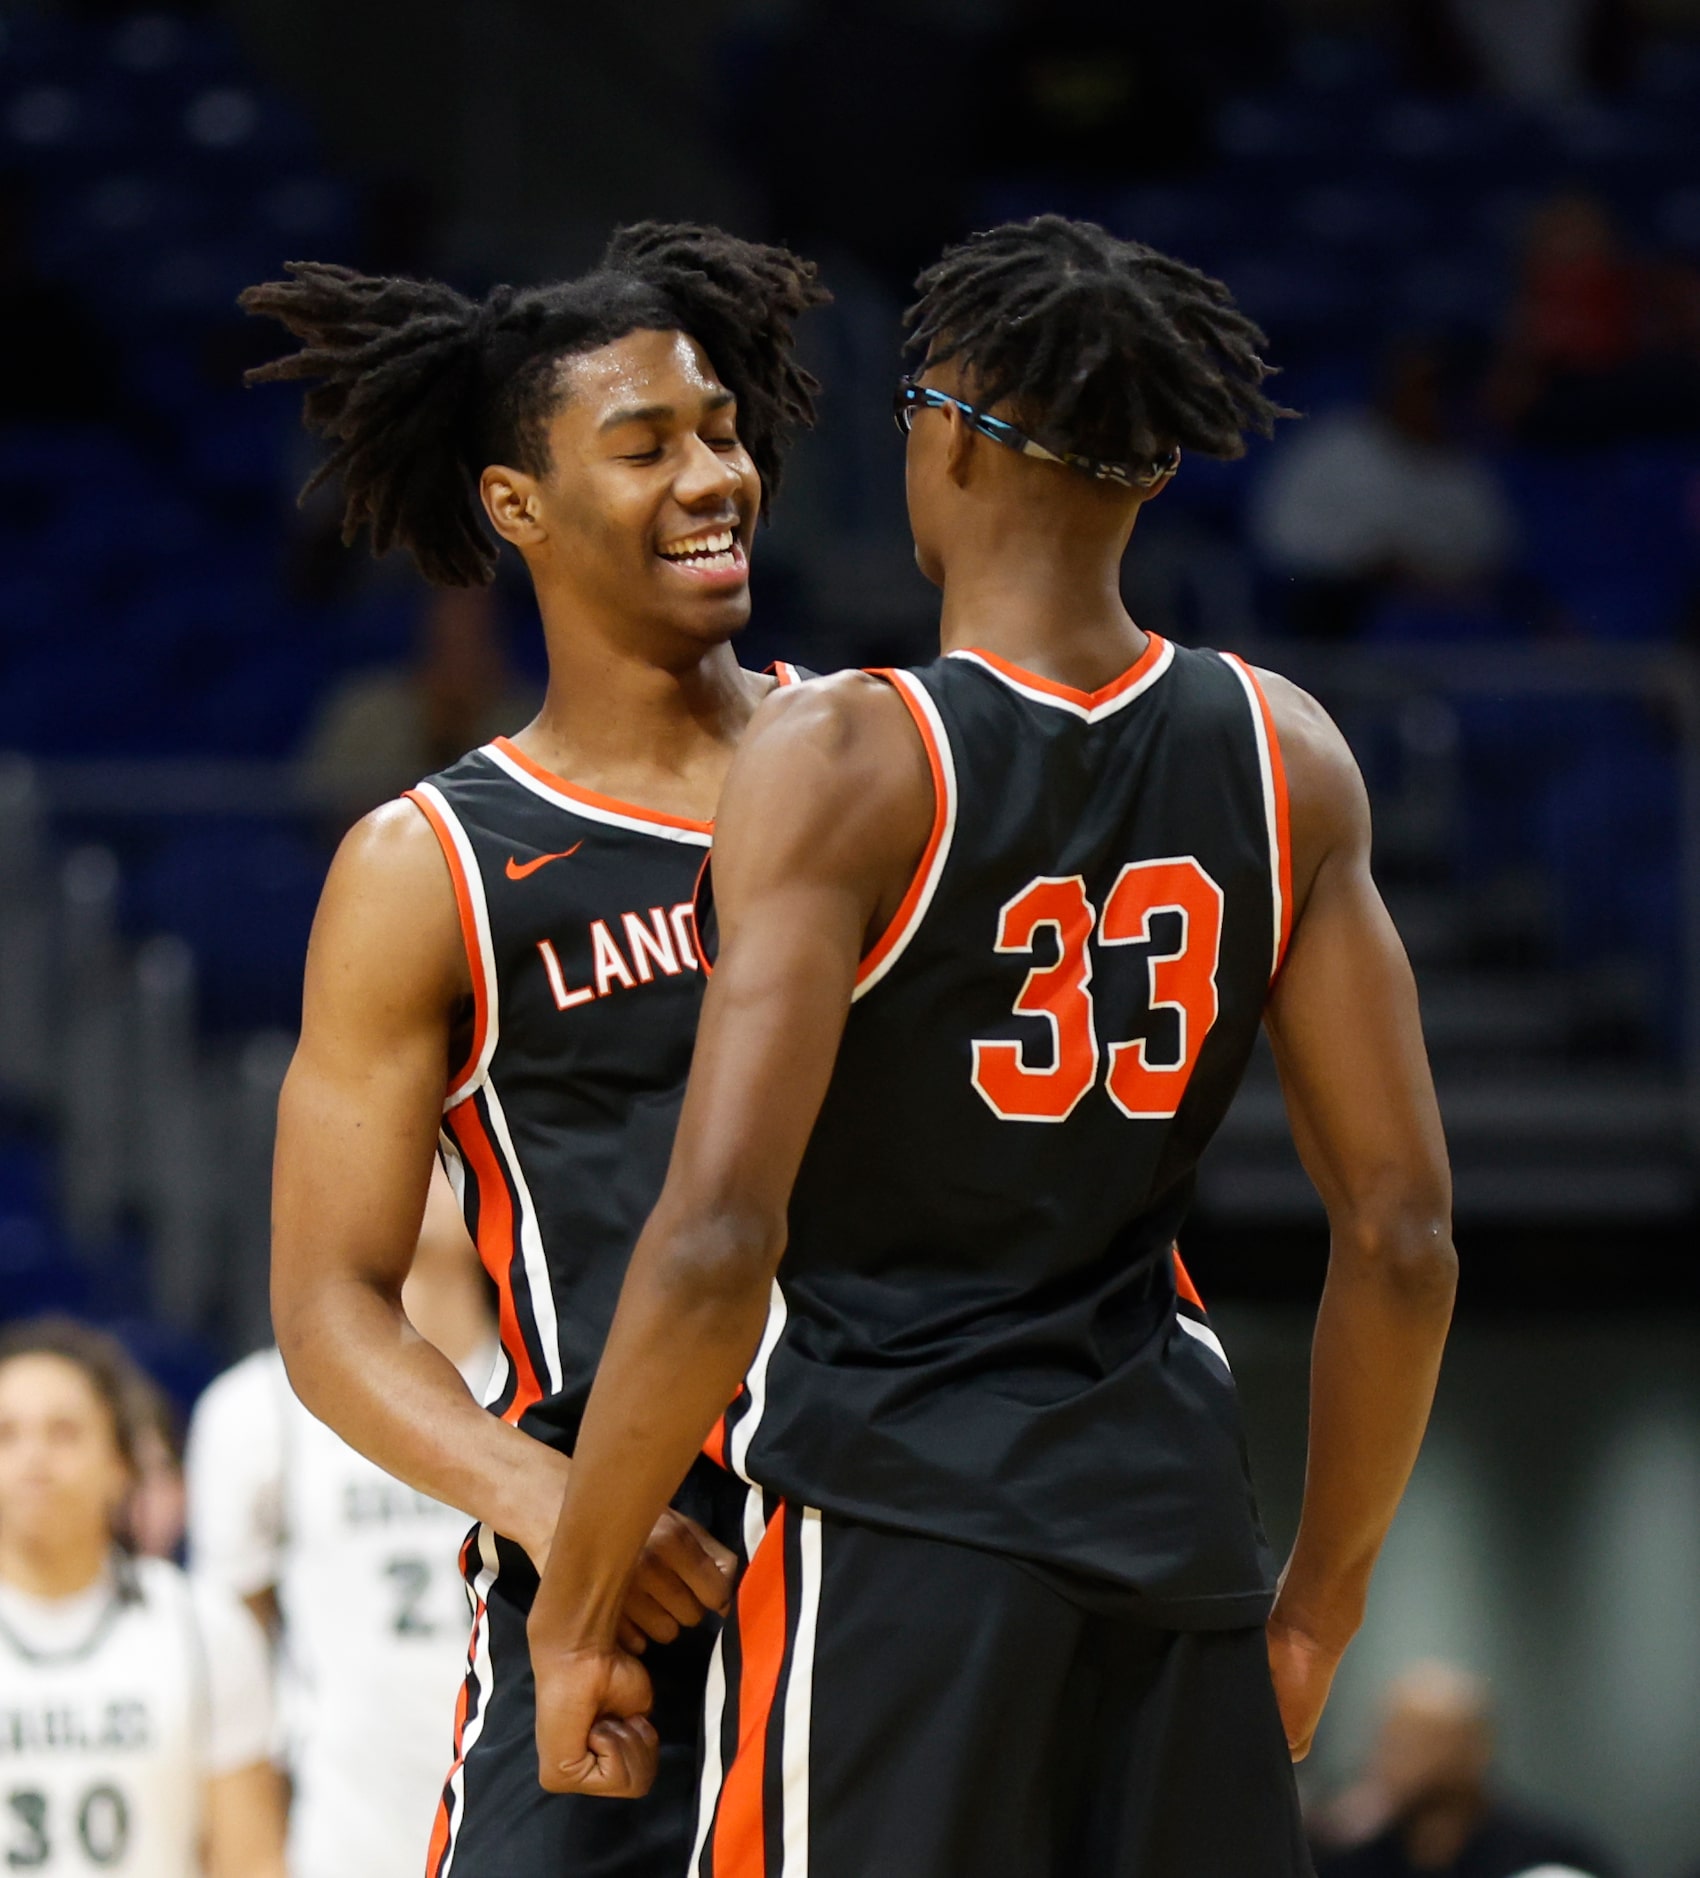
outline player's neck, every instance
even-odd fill
[[[1140,657],[1148,638],[1129,616],[1120,596],[1121,545],[1108,543],[1073,550],[1073,544],[1049,545],[1018,534],[1003,542],[981,542],[975,551],[953,553],[945,568],[940,626],[942,652],[972,647],[996,654],[1039,675],[1088,691],[1112,681]]]
[[[0,1582],[28,1595],[45,1600],[71,1598],[95,1585],[109,1569],[111,1542],[101,1535],[8,1536],[0,1531]]]
[[[544,604],[551,673],[542,711],[515,740],[530,758],[568,781],[647,806],[699,819],[709,819],[733,749],[766,686],[740,668],[731,642],[631,646],[568,621],[552,621]]]

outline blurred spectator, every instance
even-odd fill
[[[361,671],[350,675],[326,698],[308,735],[302,758],[304,792],[340,831],[374,807],[495,736],[519,730],[535,713],[540,699],[510,668],[497,603],[491,588],[434,590],[423,607],[418,654],[409,666]]]
[[[1493,91],[1519,102],[1537,104],[1562,103],[1592,89],[1616,90],[1630,78],[1636,40],[1634,12],[1626,0],[1405,0],[1404,11],[1412,77],[1420,84],[1441,89]]]
[[[1629,253],[1605,205],[1589,195],[1569,194],[1553,198],[1532,219],[1522,259],[1520,286],[1488,392],[1494,413],[1523,443],[1560,448],[1598,447],[1631,438],[1700,432],[1700,282],[1691,271],[1672,264],[1649,264]]]
[[[178,1556],[186,1528],[186,1494],[182,1465],[182,1439],[177,1413],[168,1396],[148,1376],[137,1377],[130,1408],[131,1442],[135,1468],[135,1482],[124,1517],[129,1538],[137,1554],[171,1560]]]
[[[1359,1780],[1312,1821],[1320,1878],[1559,1878],[1613,1878],[1617,1870],[1587,1838],[1507,1804],[1493,1790],[1494,1730],[1488,1691],[1481,1679],[1448,1664],[1429,1662],[1411,1667],[1389,1687],[1368,1768]]]
[[[126,1353],[112,1338],[68,1318],[46,1318],[10,1325],[0,1336],[0,1678],[6,1713],[8,1868],[283,1878],[283,1813],[279,1785],[268,1758],[273,1722],[264,1640],[248,1613],[226,1592],[191,1582],[172,1563],[133,1554],[122,1526],[136,1478],[132,1415],[143,1388]]]
[[[1503,571],[1514,547],[1514,523],[1507,499],[1490,465],[1460,442],[1450,414],[1445,360],[1437,346],[1409,341],[1395,348],[1388,359],[1378,400],[1373,407],[1335,411],[1296,431],[1275,457],[1258,493],[1250,520],[1255,544],[1268,565],[1294,582],[1288,615],[1294,630],[1309,638],[1338,640],[1355,633],[1374,598],[1390,586],[1454,593],[1489,588]]]
[[[243,1599],[279,1643],[288,1768],[294,1782],[288,1840],[293,1878],[417,1878],[442,1787],[450,1717],[466,1670],[470,1612],[458,1559],[469,1518],[393,1480],[312,1416],[293,1394],[276,1346],[251,1354],[209,1386],[195,1408],[189,1439],[193,1566],[197,1576]],[[402,1303],[412,1328],[457,1365],[469,1390],[480,1396],[498,1355],[491,1289],[445,1175],[437,1169]]]

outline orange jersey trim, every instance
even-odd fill
[[[474,1007],[473,1032],[467,1059],[458,1072],[449,1078],[447,1093],[449,1100],[461,1092],[483,1059],[489,1028],[486,963],[480,941],[471,888],[451,830],[434,804],[419,790],[408,790],[404,795],[423,815],[436,838],[450,872],[470,978]]]
[[[529,1407],[541,1399],[543,1394],[519,1320],[513,1288],[512,1267],[518,1252],[512,1198],[495,1151],[473,1101],[455,1107],[445,1120],[474,1176],[479,1200],[476,1243],[481,1260],[498,1291],[499,1326],[502,1345],[516,1371],[515,1396],[501,1418],[514,1425]]]
[[[485,1612],[484,1601],[477,1602],[468,1654],[468,1672],[462,1681],[456,1704],[453,1734],[453,1758],[435,1816],[429,1845],[426,1870],[429,1878],[438,1878],[450,1841],[452,1824],[449,1805],[449,1791],[456,1776],[463,1768],[465,1759],[464,1736],[468,1716],[470,1689]],[[470,1534],[461,1551],[461,1561],[463,1572],[472,1539]]]
[[[1162,654],[1165,642],[1156,633],[1147,633],[1148,645],[1133,666],[1101,688],[1088,692],[1036,674],[994,653],[975,647],[965,649],[1013,681],[1091,711],[1110,703],[1147,676]]]
[[[728,1438],[725,1413],[717,1419],[703,1445],[701,1451],[705,1457],[723,1469],[727,1469],[726,1446]]]
[[[1179,1298],[1203,1312],[1206,1308],[1176,1246],[1172,1248],[1172,1256],[1177,1294]]]
[[[1268,748],[1273,795],[1277,854],[1276,871],[1281,901],[1281,921],[1273,976],[1278,975],[1285,958],[1291,934],[1293,915],[1292,869],[1289,796],[1286,772],[1275,722],[1265,691],[1252,667],[1244,660],[1235,658],[1250,683],[1262,718]]]
[[[885,680],[902,701],[920,734],[926,754],[935,794],[935,813],[929,837],[900,905],[874,947],[862,958],[854,984],[861,986],[878,971],[893,950],[907,934],[932,875],[933,867],[949,824],[950,796],[942,756],[932,724],[891,668],[875,668],[870,674]]]
[[[538,764],[521,750],[506,736],[499,736],[493,741],[503,754],[527,772],[535,780],[569,801],[656,825],[699,834],[713,834],[713,822],[683,818],[607,796],[568,782]]]
[[[705,980],[713,976],[713,966],[702,943],[700,922],[697,916],[704,881],[708,876],[712,858],[712,848],[705,854],[694,883],[691,898],[691,914],[692,928],[696,938],[696,950],[699,963]]]
[[[781,1502],[746,1570],[738,1592],[737,1624],[742,1663],[739,1687],[738,1738],[721,1790],[714,1828],[712,1878],[763,1878],[766,1871],[764,1799],[767,1733],[779,1689],[786,1644],[787,1604],[784,1559],[787,1509]]]

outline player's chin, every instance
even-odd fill
[[[746,626],[751,616],[750,592],[747,580],[739,587],[712,593],[705,592],[688,596],[671,596],[663,612],[676,630],[689,637],[708,644],[720,643],[734,636]]]

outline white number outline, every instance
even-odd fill
[[[1050,1027],[1053,1061],[1047,1070],[1028,1063],[1026,1043],[1019,1039],[976,1039],[972,1041],[973,1063],[971,1078],[974,1087],[993,1114],[1003,1121],[1055,1124],[1066,1120],[1097,1084],[1102,1057],[1096,1029],[1095,1004],[1091,989],[1093,970],[1090,941],[1099,917],[1081,874],[1067,876],[1035,876],[1000,908],[994,951],[1000,954],[1032,954],[1037,933],[1045,927],[1055,932],[1060,956],[1053,964],[1031,966],[1012,1007],[1012,1014],[1024,1018],[1042,1018]],[[1080,949],[1082,971],[1076,989],[1087,1005],[1087,1032],[1091,1047],[1091,1071],[1066,1111],[1055,1115],[1012,1114],[1001,1107],[981,1080],[984,1050],[1014,1051],[1016,1066],[1022,1072],[1038,1078],[1059,1072],[1063,1068],[1061,1027],[1050,1010],[1022,1010],[1021,1005],[1037,978],[1054,973],[1067,962],[1068,950],[1059,919],[1047,916],[1033,922],[1024,945],[1007,941],[1007,923],[1012,912],[1037,886],[1077,886],[1088,917],[1087,939]]]
[[[1146,952],[1147,1008],[1150,1015],[1166,1009],[1176,1013],[1179,1045],[1178,1062],[1153,1066],[1146,1057],[1147,1035],[1110,1044],[1104,1089],[1120,1112],[1132,1120],[1172,1120],[1191,1080],[1189,1073],[1183,1082],[1176,1103],[1169,1108],[1135,1109],[1123,1102],[1114,1087],[1116,1066],[1129,1051],[1134,1053],[1140,1069],[1152,1074],[1175,1073],[1188,1067],[1189,1013],[1184,1003],[1157,997],[1157,966],[1186,956],[1193,940],[1190,909],[1178,902],[1156,902],[1145,908],[1138,933],[1112,938],[1103,928],[1118,895],[1129,876],[1169,867],[1189,868],[1214,897],[1216,908],[1215,941],[1208,977],[1209,1009],[1199,1040],[1199,1050],[1220,1017],[1219,966],[1226,897],[1222,889],[1194,855],[1162,857],[1126,864],[1118,875],[1096,924],[1097,941],[1105,947],[1151,943],[1151,921],[1156,914],[1167,912],[1179,915],[1181,931],[1178,945],[1171,952]]]

